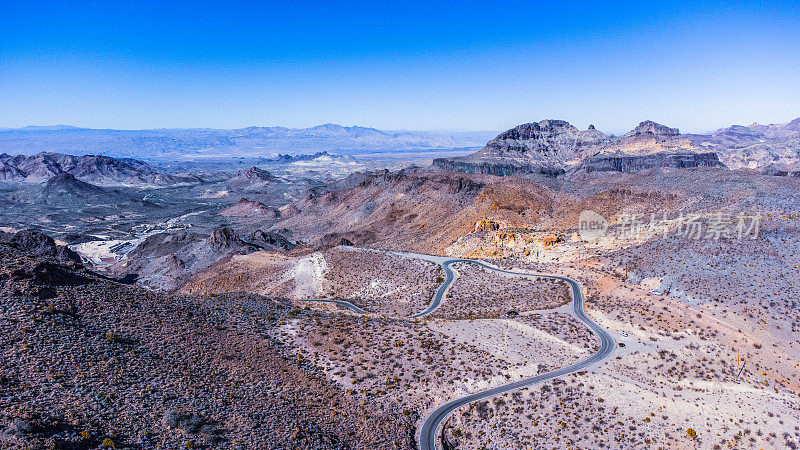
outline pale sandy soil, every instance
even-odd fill
[[[383,252],[342,247],[338,247],[325,252],[327,266],[322,296],[345,299],[371,313],[403,317],[422,311],[428,306],[438,286],[443,280],[443,270],[436,264],[420,259]]]
[[[447,292],[444,301],[438,310],[433,313],[432,317],[452,319],[498,317],[505,316],[510,312],[522,313],[528,311],[553,308],[568,303],[571,299],[567,285],[561,281],[544,278],[535,278],[502,274],[485,269],[470,263],[458,263],[451,266],[457,274],[457,278]]]
[[[376,402],[391,411],[406,411],[422,416],[432,408],[450,399],[541,373],[576,361],[587,356],[590,350],[580,343],[565,340],[542,331],[533,325],[541,322],[567,330],[574,327],[575,318],[561,313],[546,313],[547,318],[491,319],[452,321],[412,321],[383,318],[366,318],[347,315],[327,315],[289,321],[277,330],[277,337],[299,351],[299,355],[316,365],[320,371],[344,389],[366,402]]]

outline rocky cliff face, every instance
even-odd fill
[[[715,153],[664,153],[637,156],[629,155],[598,155],[588,158],[581,164],[581,168],[588,172],[624,172],[629,173],[654,168],[676,168],[674,169],[701,167],[724,167]]]
[[[489,161],[473,162],[457,158],[437,158],[433,160],[433,165],[443,170],[456,172],[478,174],[486,174],[500,176],[508,176],[518,174],[539,174],[554,177],[565,173],[564,169],[556,167],[549,167],[510,162],[506,163]]]
[[[591,127],[585,131],[579,130],[564,120],[544,120],[536,123],[522,124],[499,135],[488,143],[482,150],[475,154],[469,156],[475,159],[504,158],[520,163],[535,164],[544,167],[561,168],[565,165],[581,159],[609,142],[611,138]]]

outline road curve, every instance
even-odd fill
[[[467,261],[460,259],[453,259],[451,260],[445,261],[440,264],[445,273],[446,278],[439,287],[436,292],[430,305],[424,311],[407,317],[412,319],[416,318],[420,318],[428,315],[435,311],[440,305],[446,291],[453,282],[455,277],[454,273],[450,266],[454,263],[461,261]]]
[[[589,357],[574,364],[532,377],[465,396],[451,401],[437,408],[424,421],[421,428],[418,442],[420,450],[436,450],[437,444],[438,428],[451,413],[462,406],[508,392],[531,386],[535,384],[584,369],[609,357],[614,351],[616,344],[612,336],[587,316],[584,311],[582,293],[577,282],[567,277],[539,274],[520,273],[495,268],[479,261],[464,259],[455,259],[441,263],[447,274],[447,279],[439,289],[430,307],[425,311],[414,317],[421,317],[428,314],[437,308],[441,301],[445,291],[454,278],[450,265],[457,262],[463,262],[472,263],[489,270],[512,275],[563,280],[571,286],[573,301],[573,315],[587,326],[601,341],[600,349]]]
[[[418,444],[420,450],[436,450],[439,427],[452,412],[462,406],[526,387],[564,375],[579,371],[608,358],[614,351],[616,344],[612,336],[585,314],[583,297],[578,283],[571,278],[553,275],[515,272],[496,268],[476,260],[460,258],[440,260],[439,264],[445,272],[446,278],[437,290],[429,306],[422,312],[409,316],[410,319],[420,318],[429,315],[439,307],[447,290],[456,278],[451,265],[460,262],[475,264],[486,269],[501,273],[518,276],[555,279],[563,281],[570,285],[573,299],[572,315],[585,324],[602,341],[599,350],[587,358],[573,364],[545,373],[455,399],[437,408],[426,418],[421,427]],[[336,303],[359,314],[368,313],[352,303],[342,300],[311,299],[302,301]],[[408,256],[430,258],[432,256],[403,253]]]

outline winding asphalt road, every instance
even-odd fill
[[[466,259],[453,259],[441,264],[447,275],[445,282],[438,290],[430,307],[415,317],[420,317],[428,314],[437,308],[441,302],[445,291],[454,278],[450,265],[457,262],[464,262],[471,263],[490,270],[511,275],[562,280],[571,286],[573,301],[573,315],[587,326],[600,339],[601,343],[599,350],[587,358],[571,365],[532,377],[465,396],[451,401],[437,408],[426,418],[422,425],[418,442],[420,450],[436,450],[437,444],[438,428],[451,413],[462,406],[508,392],[531,386],[538,383],[581,370],[606,359],[613,353],[616,345],[612,336],[586,315],[583,306],[583,297],[578,283],[570,278],[550,275],[521,273],[498,269],[478,261]]]
[[[561,276],[515,272],[496,268],[477,260],[454,258],[439,262],[446,275],[444,282],[440,285],[430,305],[423,311],[408,318],[419,318],[429,315],[439,307],[446,291],[454,281],[455,275],[451,266],[457,262],[471,263],[489,270],[510,275],[561,280],[570,285],[572,293],[572,315],[585,324],[601,341],[600,349],[587,358],[573,364],[548,372],[507,384],[468,395],[451,401],[437,408],[426,418],[421,427],[418,444],[420,450],[436,450],[437,444],[438,429],[448,416],[458,408],[462,406],[526,387],[587,368],[610,357],[616,346],[613,337],[585,314],[583,295],[576,280]],[[365,311],[349,302],[340,300],[316,300],[305,301],[336,303],[360,314],[367,314]],[[420,257],[435,258],[428,255],[415,255]],[[412,257],[416,254],[406,254]]]

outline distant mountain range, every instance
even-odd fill
[[[730,168],[762,168],[771,167],[776,171],[792,171],[781,167],[793,167],[800,163],[800,118],[787,124],[771,125],[732,126],[709,134],[681,134],[679,130],[650,121],[641,122],[635,129],[620,137],[604,134],[591,126],[586,130],[580,130],[563,120],[548,120],[520,125],[497,136],[476,153],[464,157],[435,159],[434,164],[444,169],[473,173],[488,173],[498,175],[508,175],[516,173],[537,173],[554,176],[573,170],[598,171],[634,171],[657,167],[669,167],[726,166]]]
[[[219,155],[257,157],[272,157],[277,154],[304,154],[328,151],[343,154],[355,154],[378,151],[421,151],[425,150],[480,147],[496,132],[438,132],[416,131],[386,131],[356,126],[347,127],[334,124],[325,124],[309,128],[297,129],[281,127],[251,127],[231,130],[213,129],[162,129],[140,130],[88,129],[63,125],[51,126],[32,126],[14,129],[0,129],[0,152],[29,155],[45,151],[80,155],[97,154],[119,157],[148,158],[165,158],[180,155],[190,156]]]
[[[800,117],[786,124],[777,124],[763,125],[756,123],[749,126],[736,125],[705,135],[686,135],[697,147],[706,151],[713,151],[719,154],[722,161],[731,168],[758,168],[773,165],[794,165],[800,163]]]

